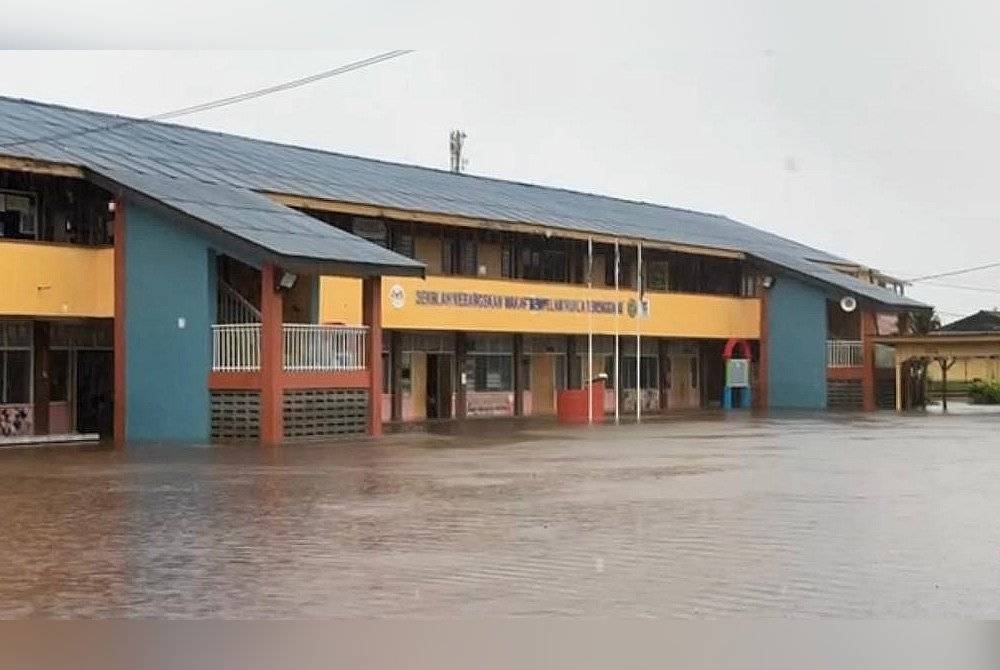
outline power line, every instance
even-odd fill
[[[905,281],[912,283],[932,279],[941,278],[969,273],[977,271],[1000,267],[1000,261],[983,265],[965,268],[929,275],[913,278]]]
[[[123,119],[113,123],[44,136],[0,143],[0,148],[7,148],[57,140],[112,130],[139,123],[172,119],[200,112],[227,106],[296,88],[328,78],[373,65],[411,53],[413,50],[394,50],[303,77],[263,88],[205,102],[140,118]]]
[[[929,287],[954,289],[993,294],[1000,294],[1000,289],[989,288],[939,282],[928,282],[923,285]]]

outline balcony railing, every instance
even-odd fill
[[[284,324],[284,369],[292,371],[341,371],[364,370],[366,366],[366,350],[367,328],[308,324]]]
[[[366,365],[367,328],[308,324],[283,324],[283,368],[290,371],[343,371],[364,370]],[[259,370],[261,358],[261,324],[257,323],[242,324],[217,324],[212,326],[213,352],[213,372],[242,372]]]
[[[863,355],[862,342],[850,340],[827,340],[827,366],[831,368],[858,367],[863,366]]]

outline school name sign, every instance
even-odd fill
[[[538,296],[520,296],[475,292],[419,290],[415,292],[414,301],[416,305],[436,307],[454,307],[478,309],[529,312],[584,313],[605,314],[615,315],[626,313],[626,303],[618,301],[569,299]]]

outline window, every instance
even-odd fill
[[[478,252],[476,240],[471,238],[461,238],[459,241],[459,252],[460,256],[459,261],[460,274],[467,276],[478,276]]]
[[[471,357],[473,364],[473,379],[474,391],[509,391],[513,389],[512,376],[512,369],[513,357],[509,355],[476,355]]]
[[[640,360],[640,389],[659,389],[658,376],[658,360],[656,356],[642,356]],[[623,389],[634,389],[636,384],[636,361],[635,356],[622,356],[620,380]]]
[[[0,404],[19,404],[31,402],[30,392],[31,386],[31,350],[6,350],[0,352],[0,389]]]
[[[352,232],[356,235],[368,241],[383,247],[389,247],[389,239],[388,230],[385,222],[379,219],[364,217],[353,217],[352,222]]]
[[[410,258],[415,258],[415,248],[413,236],[407,232],[396,230],[392,236],[392,247],[393,251]]]
[[[35,239],[37,235],[37,218],[35,197],[29,193],[11,192],[0,192],[0,237],[28,239]]]
[[[644,279],[645,287],[650,290],[665,291],[669,289],[669,269],[668,262],[664,260],[652,260],[643,268],[645,276]]]

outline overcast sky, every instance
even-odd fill
[[[296,90],[182,120],[190,125],[379,158],[447,168],[447,133],[452,127],[466,130],[470,173],[559,186],[720,213],[906,278],[1000,260],[1000,189],[996,185],[1000,137],[1000,50],[994,42],[1000,11],[986,3],[840,3],[764,2],[602,3],[600,11],[583,3],[504,3],[488,10],[469,2],[315,2],[296,23],[254,12],[267,3],[182,3],[150,9],[117,0],[63,6],[58,27],[51,26],[50,0],[16,10],[24,15],[0,28],[0,40],[11,46],[229,46],[306,44],[333,48],[321,51],[219,52],[0,52],[0,93],[131,115],[146,115],[294,78],[392,48],[416,48],[415,54]],[[1000,303],[1000,269],[938,281],[980,291],[919,284],[908,292],[937,306],[947,319]],[[124,24],[142,19],[141,28],[125,30]]]

